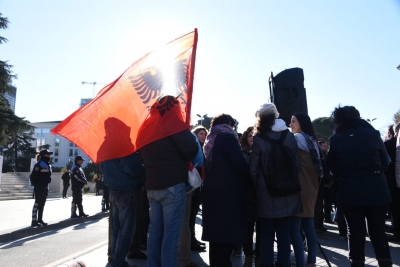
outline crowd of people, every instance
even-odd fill
[[[173,266],[188,267],[198,266],[191,258],[191,250],[206,251],[206,246],[199,239],[209,242],[209,258],[211,267],[232,266],[230,259],[232,254],[239,255],[243,252],[250,267],[255,255],[260,260],[260,267],[289,266],[291,247],[294,252],[297,266],[313,267],[316,263],[318,238],[326,238],[324,223],[338,223],[340,239],[348,239],[350,266],[364,266],[365,261],[364,248],[366,234],[370,238],[380,267],[392,266],[385,223],[388,210],[391,214],[394,234],[391,239],[400,241],[400,160],[396,160],[396,140],[399,134],[400,124],[389,126],[387,139],[383,142],[378,131],[362,118],[355,106],[336,107],[331,116],[336,127],[329,141],[319,140],[309,116],[303,112],[293,114],[288,128],[274,104],[264,104],[256,112],[255,125],[250,127],[239,137],[236,131],[238,122],[228,114],[217,115],[212,120],[209,130],[201,126],[174,134],[146,145],[138,151],[128,156],[102,162],[101,169],[105,183],[109,188],[110,216],[108,262],[115,267],[130,266],[125,259],[147,259],[149,267]],[[52,171],[45,162],[52,152],[41,151],[42,159],[35,166],[31,175],[41,177],[35,185],[35,203],[32,216],[32,225],[45,224],[42,220],[46,189]],[[86,180],[81,169],[83,159],[77,157],[71,172],[73,195],[71,217],[87,215],[83,212],[81,190]],[[202,187],[188,191],[188,163],[194,165],[202,178]],[[195,225],[200,206],[202,214],[202,237],[196,237]],[[333,202],[336,208],[335,217],[331,216]],[[275,262],[274,249],[277,242],[277,256]],[[147,255],[140,251],[147,247]],[[79,215],[74,212],[78,205]],[[39,220],[35,217],[39,210]]]

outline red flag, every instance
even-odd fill
[[[197,28],[193,32],[189,33],[148,54],[133,64],[116,80],[102,89],[94,99],[73,113],[51,131],[54,134],[58,134],[68,139],[82,149],[95,163],[128,155],[139,149],[145,145],[162,138],[184,130],[190,128],[190,117],[193,87],[193,81],[197,40]]]

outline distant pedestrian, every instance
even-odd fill
[[[70,185],[70,169],[67,169],[65,173],[63,174],[61,178],[63,181],[63,199],[66,198],[68,198],[67,193],[67,191]]]
[[[76,156],[75,159],[75,164],[72,166],[71,171],[71,177],[72,191],[73,197],[71,207],[71,218],[86,217],[90,216],[89,215],[84,213],[83,209],[82,200],[82,190],[85,184],[86,186],[87,184],[87,180],[83,171],[82,166],[84,159],[80,156]],[[79,215],[76,214],[76,207],[78,207],[79,213]]]
[[[140,161],[137,152],[125,157],[109,160],[103,162],[104,179],[106,184],[110,190],[110,198],[112,207],[111,224],[112,233],[111,238],[111,246],[110,246],[112,258],[111,266],[116,267],[122,267],[129,266],[125,259],[129,250],[135,232],[136,222],[136,204],[135,191],[141,188],[145,179],[144,167]]]
[[[52,171],[50,163],[50,158],[53,153],[46,149],[40,151],[39,156],[37,159],[39,161],[35,164],[30,176],[30,180],[32,185],[34,185],[34,191],[35,201],[32,212],[32,219],[31,226],[45,226],[48,224],[43,221],[43,214],[44,208],[48,193],[48,186],[51,181],[51,175]]]
[[[98,176],[100,177],[103,190],[103,195],[101,204],[102,208],[102,212],[104,212],[108,211],[110,206],[109,195],[109,188],[105,183],[103,174]]]
[[[380,131],[375,130],[369,123],[361,119],[359,111],[353,106],[336,107],[331,116],[337,126],[336,133],[330,138],[330,149],[327,156],[327,163],[333,174],[337,175],[338,184],[337,193],[337,203],[341,206],[348,225],[349,251],[349,259],[354,267],[365,265],[365,239],[367,228],[379,266],[383,267],[392,266],[392,260],[387,238],[385,232],[385,225],[386,215],[391,198],[387,180],[384,174],[389,165],[389,157],[380,135]]]

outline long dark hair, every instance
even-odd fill
[[[248,127],[239,140],[239,141],[241,145],[242,151],[249,150],[251,149],[251,144],[248,144],[247,139],[248,134],[253,131],[253,128],[255,127]]]
[[[298,112],[300,113],[295,113],[293,116],[297,119],[300,125],[301,131],[314,138],[315,142],[316,141],[318,140],[310,118],[306,113]]]
[[[268,132],[272,130],[272,127],[275,123],[275,118],[276,120],[275,113],[271,112],[268,113],[264,113],[258,116],[257,115],[257,120],[255,124],[254,129],[255,131],[260,133],[264,133]]]

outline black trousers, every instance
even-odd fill
[[[63,186],[63,197],[66,197],[68,188],[69,188],[70,184],[68,184],[64,183]]]
[[[343,212],[347,222],[349,233],[349,258],[352,263],[352,266],[364,266],[365,256],[365,237],[367,229],[376,255],[376,259],[378,260],[379,266],[391,266],[391,256],[385,230],[385,219],[388,208],[388,204],[370,207],[342,207]]]
[[[210,247],[209,256],[210,263],[210,267],[232,267],[232,264],[230,260],[231,255],[233,250],[235,246],[235,244],[225,243],[219,243],[211,242],[209,243]]]
[[[316,229],[322,229],[324,225],[323,226],[324,216],[324,210],[323,212],[324,207],[323,203],[324,199],[323,197],[318,196],[316,200],[314,214],[314,225]]]
[[[323,198],[324,202],[324,216],[326,221],[330,221],[332,220],[331,216],[332,206],[332,192],[331,188],[324,188],[324,194]]]
[[[391,191],[392,201],[389,205],[389,209],[391,214],[392,221],[394,229],[394,234],[396,237],[400,237],[400,189],[396,188],[398,189],[392,190]]]
[[[85,213],[83,212],[82,197],[82,192],[81,188],[77,187],[72,187],[72,194],[73,198],[72,203],[75,203],[77,205],[79,212],[79,216],[81,216]]]
[[[147,211],[148,213],[148,208],[146,211],[147,204],[144,202],[148,201],[146,191],[139,189],[141,190],[135,190],[136,206],[136,229],[128,254],[134,254],[134,252],[140,249],[140,244],[141,246],[142,240],[143,232],[145,228],[145,222],[144,217],[146,216],[143,214]],[[146,231],[147,233],[147,229],[146,227]]]
[[[198,213],[200,204],[201,204],[202,195],[201,188],[196,188],[198,189],[195,189],[192,195],[191,210],[191,212],[189,220],[189,226],[191,233],[192,239],[194,242],[195,234],[195,229],[196,217]]]
[[[42,218],[45,204],[47,199],[48,191],[48,186],[36,185],[35,186],[34,190],[35,194],[35,203],[39,204],[38,205],[38,220],[42,222]]]

